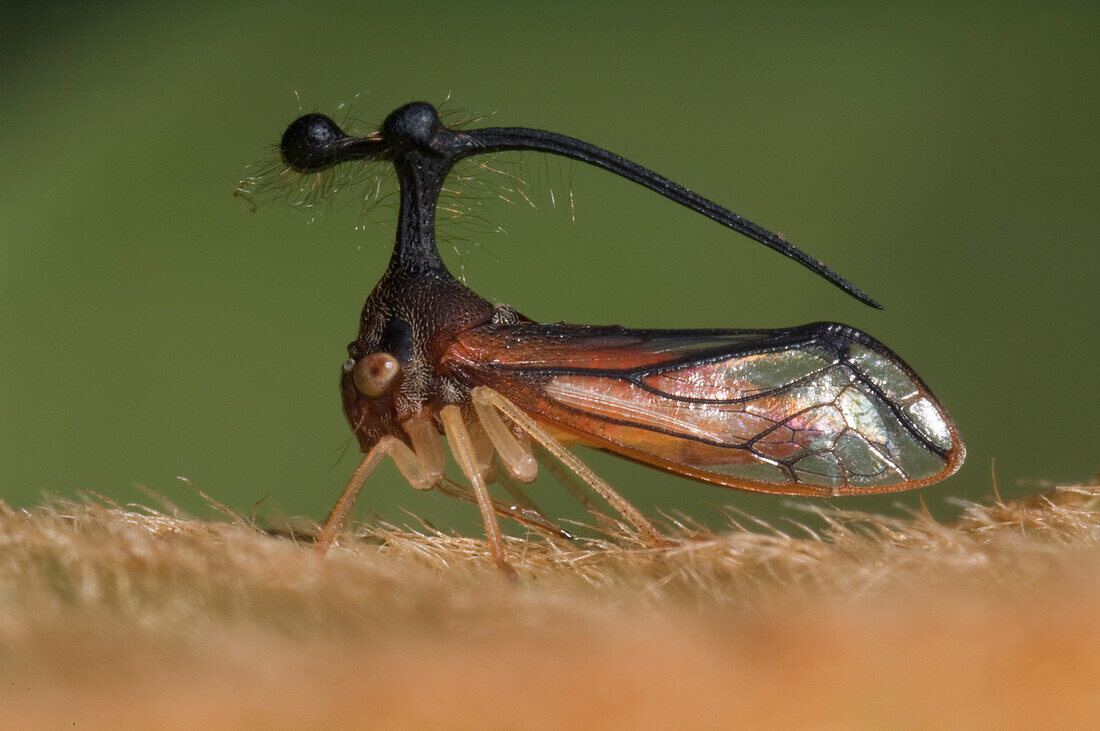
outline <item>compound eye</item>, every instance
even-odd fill
[[[372,355],[364,357],[355,364],[352,370],[353,381],[358,391],[369,397],[378,397],[388,390],[400,370],[400,365],[395,357],[387,353],[377,353]]]

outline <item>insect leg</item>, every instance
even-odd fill
[[[508,417],[583,480],[639,531],[644,541],[653,547],[667,545],[667,541],[643,515],[599,477],[585,464],[521,410],[493,389],[483,386],[473,388],[471,396],[479,415],[492,437],[493,430],[485,421],[489,414],[504,426],[497,415],[493,412],[494,408]]]
[[[495,471],[496,482],[516,501],[518,506],[537,515],[543,520],[555,526],[558,537],[570,540],[576,537],[562,529],[547,518],[545,514],[520,485],[516,482],[507,469]]]
[[[495,481],[518,503],[525,507],[541,513],[537,505],[530,497],[516,482],[507,470],[497,472]]]
[[[493,461],[495,449],[486,431],[479,421],[475,420],[467,426],[474,447],[477,460],[478,470],[486,484],[492,484],[497,478],[497,471]]]
[[[538,466],[528,446],[520,442],[504,423],[489,402],[481,403],[475,397],[473,401],[480,422],[508,471],[519,481],[527,483],[534,481],[538,472]],[[485,387],[474,388],[475,392],[484,389]]]
[[[393,459],[402,475],[417,489],[428,489],[431,485],[429,471],[422,460],[403,442],[392,436],[385,436],[368,452],[353,475],[340,498],[334,506],[314,546],[315,551],[321,554],[326,553],[333,543],[340,528],[350,512],[358,495],[369,476],[385,456],[389,456]]]
[[[558,461],[554,459],[552,454],[540,445],[538,449],[538,458],[555,479],[596,521],[599,525],[600,529],[609,534],[621,533],[629,530],[628,526],[618,520],[607,515],[601,507],[591,496],[590,492],[585,490],[581,480]]]
[[[427,485],[412,484],[419,489],[428,489],[443,477],[446,459],[443,442],[434,424],[426,417],[419,415],[406,420],[401,426],[409,436],[415,453],[419,457],[427,472],[429,481]]]
[[[492,503],[497,514],[503,517],[509,518],[548,536],[567,540],[571,540],[575,537],[548,519],[535,508],[522,505],[512,504],[493,498]],[[472,503],[478,504],[477,497],[470,489],[447,478],[443,478],[434,488],[445,495]]]
[[[452,404],[444,407],[439,413],[452,452],[462,471],[472,484],[484,523],[491,554],[495,562],[508,576],[515,577],[515,571],[506,561],[502,536],[490,495],[478,469],[476,452],[458,406]]]

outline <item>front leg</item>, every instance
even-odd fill
[[[349,514],[361,489],[373,471],[385,456],[389,456],[393,459],[402,475],[415,487],[428,490],[433,484],[431,471],[417,455],[405,443],[393,436],[385,436],[368,452],[353,475],[340,498],[333,508],[313,548],[319,554],[325,554],[334,543],[337,533]]]

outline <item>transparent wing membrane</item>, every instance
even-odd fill
[[[948,416],[919,378],[894,353],[861,332],[845,326],[823,323],[782,331],[638,331],[558,325],[522,325],[469,332],[451,349],[455,362],[541,420],[575,434],[585,443],[700,479],[745,489],[790,494],[852,494],[905,489],[943,479],[961,464],[964,449]]]

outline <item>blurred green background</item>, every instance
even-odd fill
[[[541,320],[657,327],[779,327],[829,318],[861,327],[901,353],[949,407],[969,445],[969,461],[958,475],[923,492],[932,509],[948,515],[951,497],[989,496],[993,461],[1003,495],[1023,495],[1047,481],[1085,480],[1100,468],[1097,440],[1097,30],[1097,5],[799,3],[342,3],[46,3],[5,6],[0,51],[0,338],[0,497],[18,506],[85,487],[123,501],[149,501],[136,485],[145,485],[192,509],[201,505],[174,477],[181,475],[235,509],[263,514],[324,516],[356,464],[335,384],[364,299],[386,266],[393,233],[388,210],[364,227],[354,194],[337,201],[311,226],[309,213],[270,203],[249,215],[231,194],[237,181],[302,110],[331,112],[360,93],[355,113],[375,121],[403,102],[420,99],[496,115],[487,124],[536,126],[578,136],[637,160],[785,235],[887,304],[885,313],[864,307],[793,263],[643,190],[595,169],[528,158],[527,178],[575,198],[575,218],[543,190],[538,208],[491,203],[482,212],[509,235],[469,235],[444,254],[478,292]],[[799,515],[783,500],[706,486],[591,453],[593,467],[641,505],[713,519],[713,505],[728,504],[771,519]],[[365,491],[359,509],[407,523],[404,508],[467,531],[477,522],[473,508],[410,490],[387,465]],[[839,502],[884,511],[917,504],[916,494]],[[561,490],[537,486],[541,501]]]

